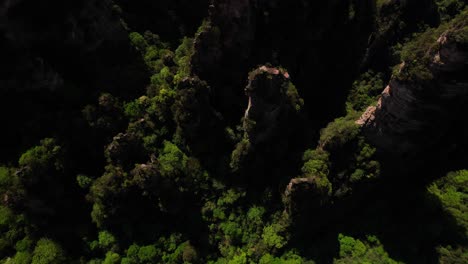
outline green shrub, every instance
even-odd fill
[[[115,237],[110,233],[106,231],[100,231],[98,235],[98,241],[100,248],[109,250],[110,249],[115,245],[117,241]]]
[[[138,255],[138,257],[140,261],[139,263],[153,263],[155,260],[157,256],[157,250],[155,246],[153,245],[147,245],[149,246],[144,246],[139,248]]]
[[[263,241],[267,246],[271,248],[275,248],[279,249],[284,247],[286,245],[287,241],[285,237],[281,233],[285,231],[283,226],[279,224],[272,224],[267,226],[266,226],[263,231],[262,237]]]
[[[63,250],[60,245],[53,241],[48,239],[43,238],[38,241],[34,250],[32,260],[32,264],[60,264],[65,262],[65,254]]]
[[[55,140],[51,138],[47,138],[41,141],[41,145],[32,148],[27,151],[20,157],[19,162],[20,167],[28,167],[35,175],[38,173],[44,172],[52,168],[58,170],[62,169],[62,164],[59,159],[61,152],[61,147],[57,145]]]
[[[390,264],[397,264],[400,263],[390,258],[388,254],[384,249],[382,245],[378,239],[374,236],[368,236],[366,242],[350,237],[339,234],[338,238],[340,246],[339,259],[335,259],[334,262],[336,264],[348,264],[361,263],[365,264],[369,263]]]
[[[375,103],[378,97],[383,90],[384,89],[383,76],[380,72],[376,74],[370,71],[361,75],[354,83],[347,100],[347,112],[359,111],[363,111],[369,106]]]
[[[137,32],[132,32],[129,34],[129,38],[132,44],[141,52],[145,52],[145,51],[148,46],[148,44],[143,36]]]
[[[439,200],[442,204],[445,211],[452,215],[459,225],[461,225],[466,231],[468,228],[468,169],[455,172],[450,172],[444,177],[431,184],[428,188],[428,192]],[[462,235],[468,236],[468,231],[467,231]]]
[[[243,138],[242,141],[237,144],[235,150],[232,152],[231,157],[230,167],[234,170],[232,171],[237,171],[241,169],[245,164],[245,162],[251,150],[251,146],[250,142],[247,138]]]
[[[336,149],[355,139],[360,132],[359,126],[354,122],[358,118],[358,114],[349,114],[345,117],[337,118],[332,122],[327,125],[327,127],[321,130],[320,141],[320,145],[323,149],[328,150]]]
[[[464,0],[437,0],[434,2],[436,2],[440,16],[441,16],[442,21],[448,21],[458,14],[461,11],[466,7],[466,1]]]

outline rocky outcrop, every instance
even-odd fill
[[[285,126],[290,126],[289,122],[295,119],[293,116],[298,114],[303,104],[295,88],[290,81],[288,72],[282,69],[266,66],[262,66],[250,73],[249,82],[245,90],[248,99],[248,106],[245,112],[243,125],[250,142],[254,145],[268,142],[284,129]]]
[[[391,47],[400,42],[406,37],[416,31],[418,26],[423,23],[434,26],[439,22],[439,15],[437,11],[437,6],[433,0],[390,0],[384,1],[377,7],[377,12],[375,26],[376,28],[369,39],[367,50],[361,64],[361,69],[371,68],[386,71],[381,65],[387,65],[392,63],[392,52]]]
[[[255,179],[249,177],[248,182],[252,186],[265,184],[264,177],[268,177],[268,181],[272,184],[279,179],[287,179],[288,175],[294,175],[290,168],[295,168],[294,164],[301,158],[296,153],[300,153],[307,129],[301,129],[301,124],[305,123],[303,112],[303,102],[294,86],[291,82],[289,74],[286,70],[269,66],[261,66],[249,74],[249,82],[245,90],[249,102],[244,114],[242,127],[243,133],[242,139],[236,146],[231,158],[231,168],[243,175],[258,175]]]
[[[426,155],[437,147],[439,152],[432,155],[443,156],[453,147],[455,142],[464,142],[463,138],[453,138],[455,131],[466,131],[466,122],[459,120],[459,113],[466,113],[468,98],[468,82],[467,75],[468,49],[466,43],[461,43],[458,36],[464,32],[460,31],[467,27],[465,21],[444,32],[426,53],[430,59],[425,66],[432,76],[430,81],[423,82],[400,78],[401,72],[407,72],[410,65],[402,62],[398,73],[394,76],[382,94],[376,106],[371,106],[356,123],[362,125],[367,138],[382,151],[395,154],[402,157],[415,157],[419,155]]]
[[[326,191],[317,184],[316,178],[312,177],[306,178],[295,178],[290,181],[286,188],[284,195],[284,202],[287,212],[292,216],[297,216],[297,214],[305,213],[306,214],[312,210],[321,208],[329,199]]]
[[[202,26],[201,31],[197,36],[195,43],[195,52],[192,58],[193,71],[197,75],[204,79],[210,80],[215,77],[211,75],[223,69],[218,66],[225,66],[226,62],[230,60],[232,64],[248,60],[253,45],[255,30],[255,17],[253,1],[249,0],[234,1],[230,0],[217,0],[209,8],[209,20]]]
[[[301,0],[286,1],[282,0],[266,1],[244,0],[240,1],[226,0],[215,0],[210,7],[210,17],[197,34],[195,41],[195,51],[191,61],[193,73],[211,85],[216,108],[232,123],[236,123],[244,107],[241,87],[245,85],[243,77],[255,66],[269,62],[275,65],[283,65],[290,71],[295,83],[306,101],[310,102],[310,114],[316,119],[330,120],[323,113],[337,111],[346,98],[346,88],[350,87],[355,73],[348,69],[356,69],[364,50],[364,46],[372,28],[374,1],[339,1],[313,2]],[[342,78],[332,78],[338,71]],[[315,118],[316,110],[320,110],[320,114]]]
[[[105,155],[109,163],[114,164],[121,164],[128,165],[130,169],[135,164],[129,163],[134,160],[143,161],[146,159],[146,153],[142,145],[137,136],[131,133],[120,133],[114,137],[112,142],[106,147],[105,151]]]

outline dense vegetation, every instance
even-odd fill
[[[206,1],[84,1],[68,6],[55,1],[61,15],[39,8],[32,21],[28,19],[37,4],[24,0],[15,6],[0,11],[8,23],[0,21],[0,54],[6,58],[0,65],[0,109],[3,120],[0,157],[0,263],[10,264],[75,263],[109,264],[164,263],[260,264],[341,263],[468,263],[468,158],[466,136],[451,145],[450,160],[433,161],[430,155],[405,163],[373,145],[357,121],[367,108],[379,104],[380,95],[390,80],[433,90],[436,80],[430,67],[441,34],[452,34],[455,47],[468,47],[468,11],[464,0],[395,1],[389,0],[367,1],[370,8],[360,6],[359,1],[342,1],[326,7],[336,9],[336,21],[329,25],[316,9],[311,12],[313,19],[285,17],[276,8],[288,1],[274,1],[252,12],[258,21],[281,18],[290,26],[304,19],[303,31],[299,28],[278,34],[267,47],[270,24],[282,28],[281,22],[257,22],[260,33],[249,39],[252,53],[246,62],[240,62],[236,54],[244,54],[242,40],[221,39],[227,30],[243,31],[240,14],[232,21],[218,21],[217,9]],[[212,68],[199,64],[204,51],[220,60]],[[296,37],[308,34],[310,28],[318,29],[295,48]],[[302,2],[298,0],[286,7],[285,14],[293,13]],[[465,114],[458,113],[459,122],[464,122]],[[466,77],[443,75],[446,79]],[[349,40],[348,50],[340,49]]]

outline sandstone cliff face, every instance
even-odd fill
[[[372,67],[379,69],[383,65],[392,64],[392,52],[390,48],[397,43],[401,42],[405,36],[409,36],[412,32],[417,31],[417,26],[423,23],[434,26],[439,22],[439,15],[437,11],[437,6],[433,0],[391,0],[383,2],[378,8],[376,19],[376,29],[372,34],[369,39],[367,50],[361,64],[361,68]],[[387,71],[383,67],[381,71]]]
[[[246,172],[251,175],[258,175],[258,179],[249,179],[258,182],[268,176],[273,183],[276,179],[285,178],[290,174],[291,163],[296,162],[297,157],[290,153],[302,153],[296,150],[300,148],[306,131],[300,129],[300,124],[304,122],[303,117],[303,102],[294,86],[291,82],[289,74],[286,70],[268,66],[261,66],[249,74],[249,83],[245,89],[249,102],[243,118],[243,138],[237,145],[232,155],[231,167],[242,174]],[[271,167],[271,162],[277,165]]]
[[[456,146],[452,145],[459,139],[459,148],[463,145],[464,140],[451,137],[456,130],[466,131],[466,122],[459,120],[459,114],[467,112],[468,88],[467,70],[468,52],[467,45],[456,40],[456,32],[461,29],[454,28],[443,33],[427,52],[431,59],[426,66],[434,78],[427,82],[420,82],[400,79],[398,75],[407,70],[408,65],[404,63],[400,65],[399,71],[392,79],[387,87],[383,92],[376,106],[371,106],[357,122],[363,129],[369,141],[375,145],[383,152],[395,154],[402,157],[416,157],[421,154],[428,155],[437,146],[439,150],[431,155],[442,156]]]
[[[263,66],[250,73],[249,79],[249,83],[245,90],[246,94],[250,100],[244,116],[244,127],[248,135],[249,140],[254,145],[270,141],[274,136],[288,125],[289,121],[294,121],[293,116],[299,112],[303,104],[296,91],[289,80],[289,73],[281,69]],[[249,130],[250,122],[254,122],[253,128]]]
[[[284,66],[290,71],[299,90],[309,104],[310,112],[314,116],[315,110],[321,110],[321,115],[317,119],[330,119],[324,113],[333,115],[344,101],[346,94],[346,87],[351,85],[354,72],[348,70],[357,68],[364,50],[364,46],[372,28],[372,13],[375,8],[375,1],[338,1],[314,2],[299,0],[287,1],[215,0],[210,7],[210,15],[208,21],[196,37],[194,54],[191,61],[193,73],[209,83],[211,87],[216,107],[230,122],[236,122],[243,110],[243,97],[241,88],[245,85],[243,78],[252,68],[265,63]],[[319,100],[330,102],[325,109],[319,107]],[[340,78],[329,78],[329,76],[338,72],[344,76]],[[350,52],[354,47],[358,52]]]
[[[318,187],[318,186],[314,178],[293,178],[289,183],[286,188],[284,195],[285,208],[290,215],[296,219],[301,214],[306,214],[311,212],[311,211],[319,209],[323,206],[329,201],[328,196],[324,193],[322,188]]]

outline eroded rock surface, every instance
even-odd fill
[[[444,150],[434,154],[439,155],[449,150],[456,139],[452,137],[454,131],[466,129],[466,122],[461,122],[457,116],[467,110],[466,104],[468,100],[468,69],[466,63],[468,59],[468,49],[466,44],[460,43],[454,38],[458,29],[450,29],[441,35],[428,51],[431,59],[427,67],[433,77],[429,82],[405,81],[397,77],[409,66],[404,63],[400,65],[399,73],[394,76],[387,87],[383,92],[376,106],[371,106],[356,123],[362,125],[369,140],[383,151],[404,156],[416,156],[437,146]]]

